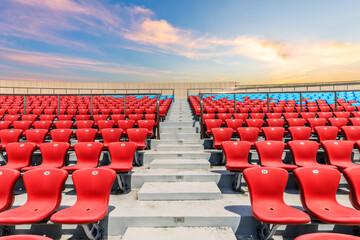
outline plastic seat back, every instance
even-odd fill
[[[328,119],[332,118],[333,114],[332,112],[317,112],[317,114],[315,114],[319,117],[317,118],[325,118],[326,120],[330,120]]]
[[[264,115],[268,118],[266,119],[280,119],[282,114],[280,113],[267,113]]]
[[[322,141],[322,145],[325,151],[326,155],[326,159],[327,163],[332,165],[337,166],[342,170],[342,166],[350,165],[349,166],[349,167],[354,166],[356,166],[351,160],[354,145],[352,142],[348,141],[326,140],[328,141]]]
[[[93,115],[93,119],[95,124],[96,125],[99,120],[107,120],[108,116],[109,115]]]
[[[31,115],[33,114],[29,115],[24,115],[21,117],[23,121],[31,121],[32,123],[36,120],[38,116],[36,115]]]
[[[311,133],[311,128],[307,127],[289,127],[288,130],[290,134],[292,140],[301,140],[306,141],[304,140],[309,140]]]
[[[49,121],[53,122],[54,118],[55,120],[55,115],[40,115],[40,121]]]
[[[285,143],[278,141],[259,141],[254,144],[258,153],[260,162],[261,165],[265,165],[274,163],[277,164],[282,163],[282,156],[284,151],[285,145]]]
[[[76,120],[76,125],[77,129],[89,129],[93,127],[94,123],[94,121],[90,120],[78,120],[77,122]]]
[[[45,130],[49,131],[52,124],[52,121],[48,121],[49,120],[45,121],[35,121],[33,124],[35,129],[47,129]]]
[[[262,127],[264,122],[263,123],[263,119],[247,119],[246,122],[247,126],[250,127],[255,127],[259,129],[260,131]]]
[[[122,120],[124,120],[126,116],[127,115],[120,114],[116,114],[114,115],[110,115],[111,120],[115,121],[116,125],[117,123],[117,121]]]
[[[300,114],[301,118],[306,119],[304,120],[308,120],[310,118],[315,118],[316,114],[315,112],[302,112]],[[304,111],[304,107],[303,110]]]
[[[4,130],[0,130],[0,137],[1,145],[4,146],[7,144],[11,143],[18,142],[20,137],[22,133],[22,130],[18,129],[2,129]]]
[[[100,155],[102,151],[103,147],[103,144],[98,142],[81,142],[83,143],[78,143],[74,145],[74,149],[76,154],[77,160],[77,161],[76,165],[84,163],[89,163],[95,167],[98,166]]]
[[[350,190],[349,198],[351,203],[353,207],[359,210],[360,210],[360,168],[356,167],[352,167],[354,168],[348,168],[343,171],[343,174],[348,183]]]
[[[240,163],[247,164],[248,164],[248,158],[250,151],[251,147],[251,143],[244,141],[225,141],[223,142],[222,143],[222,148],[224,152],[226,159],[226,166],[227,170],[233,171],[235,169],[231,166],[236,165]],[[240,172],[243,169],[239,169]]]
[[[302,118],[288,118],[287,120],[289,127],[304,127],[306,122],[306,120]]]
[[[101,134],[103,138],[103,142],[106,147],[109,143],[116,142],[120,142],[121,135],[122,133],[122,129],[116,128],[104,128],[106,129],[102,129]]]
[[[14,188],[16,183],[20,176],[20,172],[16,170],[3,168],[4,169],[0,169],[0,190],[1,188],[0,195],[0,212],[9,209],[12,205],[14,201]]]
[[[223,125],[227,119],[231,119],[232,115],[231,113],[220,113],[218,114],[217,115],[218,119],[220,119],[222,123]]]
[[[75,134],[78,141],[79,142],[94,142],[95,140],[96,135],[98,131],[95,129],[80,129],[76,130]]]
[[[118,127],[122,129],[123,130],[123,134],[127,134],[127,130],[134,127],[135,121],[133,120],[118,120]]]
[[[5,115],[4,118],[5,121],[10,121],[12,124],[15,120],[16,121],[20,119],[20,115]]]
[[[283,137],[285,132],[285,129],[282,127],[265,127],[262,129],[265,136],[266,141],[283,141]]]
[[[349,119],[350,118],[350,114],[352,113],[349,112],[334,112],[335,117],[338,118],[344,118]]]
[[[30,129],[25,131],[25,137],[26,135],[27,142],[31,142],[36,144],[39,145],[43,143],[48,132],[48,130],[46,129]]]
[[[90,120],[91,115],[83,114],[81,115],[75,115],[76,122],[77,121],[81,121]]]
[[[144,149],[146,148],[146,144],[147,134],[148,130],[144,128],[131,128],[127,130],[127,134],[129,139],[129,142],[135,142],[137,145],[139,150],[140,149]]]
[[[235,133],[236,132],[237,134],[237,128],[238,128],[242,126],[243,122],[243,120],[241,119],[227,119],[225,120],[226,124],[226,125],[228,128],[232,128],[233,129],[233,133]]]
[[[206,119],[205,121],[205,125],[207,130],[206,133],[207,135],[211,135],[212,134],[211,130],[214,128],[220,128],[222,123],[222,120],[220,119]]]
[[[138,123],[139,128],[144,128],[148,129],[148,135],[151,136],[153,135],[153,129],[155,125],[155,121],[153,120],[139,120]]]
[[[269,118],[271,119],[266,119],[266,122],[269,127],[280,127],[282,128],[284,124],[284,120],[279,118],[280,119],[273,118]]]
[[[73,125],[73,121],[69,120],[62,120],[55,122],[55,127],[58,129],[71,129]]]
[[[251,143],[254,144],[257,140],[259,133],[259,128],[253,127],[240,127],[242,128],[238,128],[237,131],[240,137],[241,142],[242,141],[246,141]]]
[[[29,129],[32,124],[32,121],[14,121],[13,123],[14,129],[20,129],[24,132],[28,129]]]
[[[336,140],[337,135],[338,133],[338,129],[337,127],[329,126],[317,126],[319,127],[315,127],[315,131],[318,138],[318,142],[320,142],[320,143],[327,140]]]
[[[334,169],[322,167],[305,167],[301,168],[294,169],[294,175],[299,187],[302,204],[303,206],[309,214],[314,215],[320,209],[324,209],[322,204],[330,202],[337,203],[336,198],[336,194],[340,180],[341,175],[340,172]]]
[[[48,163],[57,165],[56,167],[60,168],[60,167],[64,166],[67,153],[69,149],[70,145],[69,143],[61,142],[54,142],[50,143],[44,143],[40,145],[40,150],[42,157],[42,162],[41,166]]]
[[[341,129],[341,127],[346,126],[348,122],[348,119],[346,118],[330,118],[329,121],[331,126],[334,126],[338,128],[339,129]]]
[[[74,116],[75,115],[58,115],[57,117],[59,121],[72,121],[72,120]]]
[[[71,129],[53,129],[55,130],[51,130],[50,133],[52,140],[52,142],[62,142],[69,143],[72,133],[73,135],[73,130]]]
[[[360,126],[360,117],[355,117],[357,118],[349,118],[349,120],[353,126]]]
[[[230,141],[233,133],[233,129],[231,128],[212,128],[212,133],[214,141],[214,148],[221,149],[221,143],[225,141]]]
[[[291,112],[287,112],[282,114],[287,122],[288,119],[297,119],[299,115],[298,113]]]
[[[289,147],[292,155],[293,162],[297,165],[302,167],[305,166],[312,166],[317,165],[316,158],[319,146],[317,142],[313,141],[291,141],[287,143]]]
[[[31,143],[20,143],[16,142],[18,143],[11,143],[7,144],[5,148],[8,158],[7,164],[4,167],[10,168],[13,164],[15,167],[15,169],[19,169],[23,167],[29,166],[31,163],[33,152],[35,151],[36,145],[37,144]]]
[[[110,166],[113,165],[121,164],[121,167],[126,170],[126,172],[130,171],[132,169],[133,165],[133,160],[137,147],[136,143],[132,142],[118,142],[116,143],[110,143],[109,146],[109,151],[111,159],[111,163]]]
[[[322,118],[308,118],[307,120],[313,132],[314,130],[314,128],[318,126],[325,126],[327,121],[326,119]]]
[[[239,119],[243,120],[244,123],[247,118],[248,120],[248,113],[234,113],[233,115],[235,119]]]
[[[295,240],[360,240],[360,237],[350,235],[335,233],[312,233],[308,234],[302,235],[294,239]]]
[[[114,122],[114,120],[98,120],[97,122],[98,128],[101,133],[102,129],[109,128],[113,128]]]
[[[344,133],[345,139],[345,140],[353,142],[359,141],[360,139],[360,126],[345,126],[341,128],[343,133]]]
[[[11,121],[0,121],[0,130],[9,129],[10,125],[11,125]]]

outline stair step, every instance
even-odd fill
[[[180,126],[176,127],[160,127],[160,132],[163,133],[196,133],[197,129],[193,127],[185,127]],[[179,125],[179,122],[178,123]]]
[[[156,149],[157,146],[161,144],[179,145],[186,144],[184,145],[188,144],[203,145],[204,141],[199,139],[189,140],[182,139],[176,140],[160,140],[152,139],[151,142],[151,147],[152,149]]]
[[[163,144],[159,144],[156,148],[157,151],[199,151],[204,150],[204,146],[201,144],[171,144],[161,143]]]
[[[176,240],[191,240],[195,239],[218,240],[237,240],[231,228],[229,227],[177,227],[175,228],[128,228],[122,240],[140,240],[138,239],[147,240],[169,240],[167,239]]]
[[[215,182],[145,182],[141,188],[138,193],[138,200],[143,201],[167,201],[190,200],[216,200],[221,198],[221,193],[218,187]]]
[[[153,169],[209,169],[210,167],[210,163],[208,160],[204,159],[196,159],[198,160],[190,159],[180,159],[182,160],[174,159],[154,159],[150,164],[150,168]]]
[[[181,121],[177,120],[175,121],[166,121],[161,123],[161,128],[172,127],[176,128],[177,130],[177,128],[186,127],[193,127],[194,123],[193,121]]]
[[[142,187],[145,182],[211,182],[218,183],[221,177],[221,173],[216,173],[205,170],[198,169],[194,170],[189,170],[183,169],[185,170],[173,169],[144,169],[142,170],[137,170],[131,174],[131,188],[138,189]]]
[[[162,151],[164,152],[159,151],[147,150],[148,151],[144,151],[143,159],[143,163],[145,164],[149,164],[152,160],[157,159],[209,159],[209,158],[211,154],[210,152],[198,151]]]
[[[161,133],[161,140],[176,140],[180,139],[185,140],[200,140],[200,134],[198,133],[167,133],[163,132],[165,133]]]

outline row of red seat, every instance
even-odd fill
[[[264,167],[244,169],[244,176],[249,190],[253,216],[262,223],[259,229],[259,235],[260,239],[270,239],[279,225],[296,225],[309,223],[311,220],[309,215],[325,223],[341,225],[351,225],[358,226],[360,222],[360,167],[347,168],[343,173],[350,187],[350,201],[355,209],[343,206],[337,202],[336,195],[340,180],[341,174],[335,169],[324,167],[305,167],[299,168],[294,171],[294,175],[300,190],[300,197],[302,205],[306,211],[306,213],[285,203],[283,197],[288,178],[288,172],[282,168]],[[358,239],[354,237],[343,235],[335,236],[326,234],[322,236],[316,234],[314,238],[310,236],[296,238],[298,239]],[[274,225],[270,230],[269,224]]]
[[[61,169],[49,168],[42,168],[29,171],[23,174],[23,179],[27,194],[27,200],[25,204],[15,208],[9,209],[14,201],[14,186],[20,176],[20,172],[12,169],[6,169],[0,168],[0,184],[2,191],[0,198],[0,225],[5,226],[9,225],[32,224],[45,220],[49,218],[51,222],[59,224],[70,224],[81,225],[89,239],[100,239],[102,233],[101,228],[98,222],[107,216],[110,192],[117,173],[113,170],[104,168],[88,168],[75,171],[72,176],[76,192],[77,200],[75,204],[60,211],[56,212],[61,204],[63,186],[68,175],[67,171]]]

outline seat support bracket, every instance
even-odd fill
[[[261,225],[257,227],[258,237],[259,235],[260,240],[268,240],[272,239],[272,237],[275,233],[277,229],[280,225],[276,225],[274,224],[271,226],[270,224],[262,223]]]
[[[81,225],[83,228],[85,232],[87,237],[91,240],[98,240],[102,237],[103,229],[99,224],[100,223],[93,223],[89,224],[85,224]]]
[[[242,174],[242,172],[235,172],[235,178],[233,188],[234,191],[237,191],[243,194],[246,192],[241,188]]]

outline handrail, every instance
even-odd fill
[[[201,139],[205,138],[204,137],[203,114],[204,109],[203,102],[203,96],[206,95],[228,94],[233,94],[234,96],[234,113],[236,113],[236,95],[240,94],[242,95],[257,94],[266,94],[267,108],[267,112],[270,112],[270,94],[283,94],[290,93],[299,94],[300,108],[300,112],[303,112],[303,94],[306,93],[334,93],[335,112],[336,111],[337,111],[338,104],[337,103],[337,93],[342,92],[360,92],[360,90],[343,90],[329,91],[323,90],[325,91],[279,91],[281,92],[276,91],[272,92],[268,91],[264,92],[243,92],[239,91],[227,92],[199,92],[198,97],[199,95],[200,105],[200,119],[201,135]]]
[[[90,104],[91,108],[91,117],[93,117],[93,109],[94,111],[93,104],[93,96],[96,96],[100,94],[7,94],[0,93],[0,96],[23,96],[24,98],[24,115],[26,115],[26,97],[29,96],[57,96],[58,101],[57,106],[57,115],[59,115],[60,111],[60,106],[61,96],[68,96],[81,95],[79,96],[85,95],[89,95],[91,100]],[[157,139],[160,139],[160,119],[159,115],[160,101],[162,94],[160,93],[124,93],[122,94],[101,94],[101,95],[105,96],[122,95],[124,100],[124,115],[126,115],[126,96],[132,95],[136,95],[140,96],[145,95],[155,95],[157,99],[156,100],[156,107],[157,115],[156,113],[157,131]]]
[[[190,93],[190,91],[200,90],[197,92],[200,93],[202,89],[203,90],[208,90],[213,91],[211,90],[221,89],[219,90],[224,91],[224,89],[229,90],[234,90],[235,92],[236,88],[234,87],[213,87],[209,88],[188,88],[187,91],[187,98],[189,97]]]

